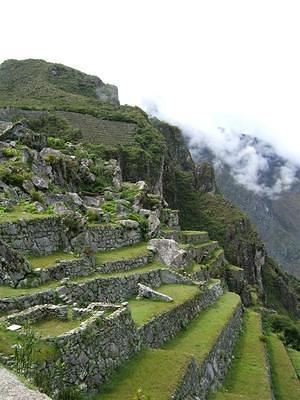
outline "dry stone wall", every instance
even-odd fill
[[[223,290],[220,284],[217,284],[210,288],[200,292],[195,297],[171,310],[160,315],[154,318],[138,329],[142,345],[147,347],[156,348],[160,347],[188,325],[197,315],[202,310],[213,304],[222,294]]]
[[[230,366],[233,349],[240,332],[242,324],[242,307],[240,304],[236,309],[230,320],[225,327],[217,339],[216,342],[204,361],[201,365],[193,358],[191,360],[186,370],[181,383],[171,398],[175,400],[190,399],[197,399],[202,400],[206,399],[209,391],[217,388],[223,381]]]
[[[66,239],[60,217],[56,217],[50,217],[28,220],[20,220],[16,222],[8,222],[0,224],[0,236],[3,241],[13,249],[25,253],[29,253],[37,255],[43,255],[52,253],[64,249],[67,245]]]

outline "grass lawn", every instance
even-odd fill
[[[65,261],[72,260],[78,258],[72,253],[57,252],[44,256],[27,256],[28,260],[33,268],[46,268],[50,266],[54,265],[61,261]]]
[[[32,330],[40,336],[58,336],[75,328],[79,326],[83,319],[71,320],[73,319],[67,320],[54,319],[50,319],[46,320],[40,321],[35,324],[32,325]]]
[[[199,362],[202,362],[211,349],[227,322],[233,314],[241,299],[235,294],[231,293],[227,293],[217,301],[215,305],[204,311],[188,326],[186,330],[178,335],[173,339],[162,349],[157,350],[149,349],[143,351],[134,357],[120,368],[113,376],[111,381],[103,387],[94,400],[133,400],[138,390],[142,389],[145,394],[150,396],[151,400],[169,400],[172,394],[179,383],[193,354]]]
[[[143,324],[155,316],[163,313],[191,299],[200,293],[198,286],[175,284],[170,285],[163,285],[156,289],[156,290],[173,298],[174,301],[172,302],[157,301],[148,299],[132,299],[128,301],[133,318],[137,325],[141,325]]]
[[[1,353],[7,356],[14,354],[14,350],[13,346],[20,343],[19,332],[12,332],[8,331],[4,326],[0,326],[0,353]],[[37,340],[34,346],[33,360],[37,362],[56,357],[57,355],[57,350],[54,345],[43,342]]]
[[[59,286],[61,284],[57,281],[52,281],[54,282],[49,282],[42,285],[38,287],[30,288],[14,288],[6,286],[0,286],[0,298],[11,297],[15,297],[34,293],[39,292],[45,291],[49,289],[53,289]]]
[[[291,360],[295,370],[299,380],[300,378],[300,351],[295,350],[290,348],[288,348],[287,351],[289,356]]]
[[[147,249],[148,243],[142,242],[137,244],[125,247],[118,249],[110,250],[112,251],[99,252],[95,254],[96,259],[96,263],[99,265],[107,262],[111,262],[132,259],[140,256],[147,255],[148,251]]]
[[[41,212],[42,213],[32,213],[25,210],[23,206],[17,205],[19,206],[16,206],[10,211],[0,214],[0,224],[2,223],[11,222],[15,222],[19,220],[29,220],[45,218],[49,218],[53,216],[53,215]]]
[[[293,366],[291,361],[287,353],[283,344],[280,340],[275,334],[271,334],[268,340],[267,344],[271,367],[271,371],[274,394],[275,394],[276,400],[300,400],[300,384]]]
[[[245,312],[245,318],[243,332],[236,346],[234,354],[235,358],[229,371],[224,385],[217,394],[211,394],[210,399],[218,400],[235,398],[263,400],[267,399],[271,400],[271,391],[269,383],[264,344],[260,339],[262,333],[261,328],[261,319],[260,315],[249,310]]]

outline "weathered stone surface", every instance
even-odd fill
[[[148,218],[148,236],[149,238],[153,238],[157,236],[159,232],[160,226],[160,221],[159,219],[156,211],[151,211]]]
[[[148,298],[154,300],[169,302],[172,302],[173,300],[171,297],[157,291],[156,291],[148,286],[138,283],[138,294],[137,299],[142,298]]]
[[[14,250],[10,248],[0,239],[0,284],[3,285],[17,286],[20,280],[24,279],[26,275],[30,272],[31,269],[29,264],[24,257],[20,255]]]
[[[120,225],[126,227],[124,228],[133,229],[137,229],[139,227],[139,223],[138,222],[133,220],[128,219],[126,220],[120,220],[119,223]]]
[[[0,388],[1,386],[0,400],[52,400],[44,394],[43,394],[38,391],[32,390],[28,388],[12,373],[8,371],[4,368],[0,366]]]
[[[46,179],[39,176],[33,176],[31,179],[35,187],[42,190],[50,188],[49,187],[49,181]]]
[[[179,248],[178,243],[171,239],[153,239],[148,243],[156,250],[159,261],[171,267],[176,268],[182,268],[186,264],[187,260],[187,254],[184,250]]]

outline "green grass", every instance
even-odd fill
[[[45,256],[30,256],[29,255],[28,260],[33,268],[46,268],[50,266],[54,265],[61,261],[65,261],[72,260],[76,259],[76,255],[72,253],[56,252]]]
[[[155,350],[145,350],[134,357],[115,373],[110,383],[103,386],[99,395],[95,397],[95,400],[133,400],[138,390],[142,389],[145,394],[150,396],[151,400],[169,400],[181,379],[193,354],[199,362],[202,362],[213,346],[225,325],[232,315],[240,302],[239,296],[232,293],[226,293],[215,305],[204,311],[192,322],[189,325],[186,330],[178,335],[166,345],[163,349]]]
[[[14,288],[6,286],[0,286],[0,298],[11,297],[15,297],[24,295],[31,294],[38,292],[42,292],[50,289],[54,289],[59,286],[61,284],[57,281],[52,281],[44,284],[38,287],[30,288]]]
[[[268,343],[268,350],[271,367],[271,371],[273,388],[276,400],[300,400],[300,384],[297,377],[291,361],[287,353],[283,344],[280,340],[275,334],[271,334],[268,338],[267,345]]]
[[[166,312],[187,301],[191,299],[200,293],[198,286],[175,284],[171,285],[163,285],[156,289],[156,290],[173,298],[173,302],[156,301],[148,299],[132,299],[128,301],[133,318],[137,325],[141,325],[157,315]]]
[[[0,224],[2,223],[11,222],[15,222],[19,220],[32,220],[51,217],[51,215],[47,213],[42,212],[40,213],[32,213],[25,210],[24,209],[21,205],[17,205],[19,206],[16,206],[10,211],[0,214]]]
[[[7,330],[4,326],[0,326],[0,353],[6,356],[14,355],[14,346],[20,342],[19,336],[21,332],[11,332]],[[37,341],[35,345],[33,359],[37,362],[57,357],[58,353],[57,349],[54,345],[43,342]]]
[[[266,361],[264,344],[261,340],[262,331],[261,330],[261,319],[260,315],[251,311],[246,311],[243,332],[236,346],[234,354],[235,358],[228,374],[224,385],[217,394],[212,394],[210,398],[216,400],[235,398],[256,399],[258,400],[271,399],[271,392],[270,388]]]
[[[300,378],[300,351],[295,350],[291,348],[286,349],[294,367],[296,373],[298,377],[299,380]]]
[[[130,246],[124,247],[119,249],[111,250],[112,251],[99,252],[95,254],[96,259],[96,263],[99,265],[108,262],[110,262],[126,260],[134,258],[141,256],[147,255],[148,251],[147,248],[148,244],[144,242],[143,242]]]
[[[83,320],[82,319],[66,320],[62,320],[55,318],[57,319],[51,319],[40,321],[35,324],[32,325],[32,328],[35,333],[41,336],[58,336],[75,328],[78,327]]]

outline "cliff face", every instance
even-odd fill
[[[219,241],[224,248],[226,257],[229,262],[244,269],[247,283],[256,286],[261,294],[263,294],[261,271],[264,264],[265,251],[264,246],[248,218],[233,205],[219,194],[215,180],[214,169],[210,163],[194,163],[180,130],[162,122],[155,121],[155,125],[165,138],[167,149],[165,159],[163,177],[163,193],[166,200],[172,208],[180,210],[180,222],[183,229],[207,230],[211,238]]]

